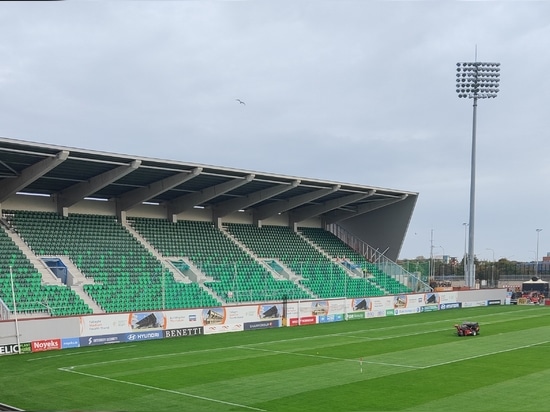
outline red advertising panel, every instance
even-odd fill
[[[61,339],[49,339],[47,340],[32,341],[31,344],[31,348],[32,352],[36,352],[54,350],[60,350],[62,346],[61,343]]]
[[[289,320],[290,322],[290,326],[305,325],[316,324],[317,322],[317,317],[315,316],[305,316],[307,317],[295,318],[290,318]]]

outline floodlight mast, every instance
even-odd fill
[[[471,177],[470,194],[468,255],[466,256],[465,285],[471,288],[475,287],[474,241],[475,215],[475,188],[476,166],[476,138],[477,116],[477,99],[496,98],[499,91],[500,71],[500,63],[478,62],[464,62],[462,63],[457,63],[456,86],[456,90],[459,98],[466,98],[473,99],[472,147],[471,156]]]

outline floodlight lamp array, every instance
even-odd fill
[[[500,71],[500,63],[476,62],[466,62],[462,63],[457,63],[456,86],[456,90],[459,98],[496,98],[499,91]]]

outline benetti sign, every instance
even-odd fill
[[[203,335],[204,333],[204,328],[202,327],[192,327],[188,328],[182,328],[166,330],[164,332],[164,338],[168,338],[183,337],[190,336]]]

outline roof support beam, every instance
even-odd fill
[[[289,217],[289,224],[291,225],[322,214],[341,207],[351,203],[359,201],[372,195],[374,191],[370,191],[369,193],[357,193],[346,196],[342,198],[333,199],[317,205],[311,205],[296,209],[290,212]]]
[[[408,196],[406,193],[396,198],[387,199],[364,204],[358,207],[356,211],[336,211],[327,213],[324,217],[324,224],[327,225],[335,223],[349,218],[358,216],[362,214],[370,212],[380,208],[385,207],[398,202],[405,200]]]
[[[226,193],[250,182],[255,178],[255,174],[250,174],[241,178],[234,179],[209,187],[197,192],[181,196],[170,202],[168,206],[168,215],[176,215],[185,211],[193,209],[195,207],[216,197]]]
[[[216,219],[221,218],[229,214],[246,208],[270,198],[293,189],[301,183],[298,179],[289,184],[280,184],[264,190],[257,191],[246,196],[232,199],[217,204],[213,212],[213,218]]]
[[[59,213],[66,216],[67,209],[80,201],[86,197],[89,196],[119,179],[134,171],[140,166],[141,162],[140,160],[135,160],[126,165],[117,167],[101,174],[97,175],[86,181],[75,184],[68,188],[60,192],[56,195],[57,207]]]
[[[331,188],[322,189],[294,197],[284,201],[279,201],[257,208],[254,212],[254,220],[255,224],[259,224],[263,220],[276,215],[287,211],[291,209],[323,197],[340,189],[341,185],[336,185]]]
[[[46,158],[24,169],[18,177],[14,178],[6,178],[1,181],[0,190],[0,203],[6,200],[13,195],[41,177],[56,167],[67,159],[70,152],[67,150],[62,150],[54,156]]]
[[[161,180],[152,183],[146,186],[134,189],[120,196],[116,201],[116,210],[118,217],[122,211],[126,211],[135,207],[140,204],[153,198],[159,194],[172,189],[177,186],[200,175],[203,169],[202,167],[198,167],[189,172],[178,173]]]

